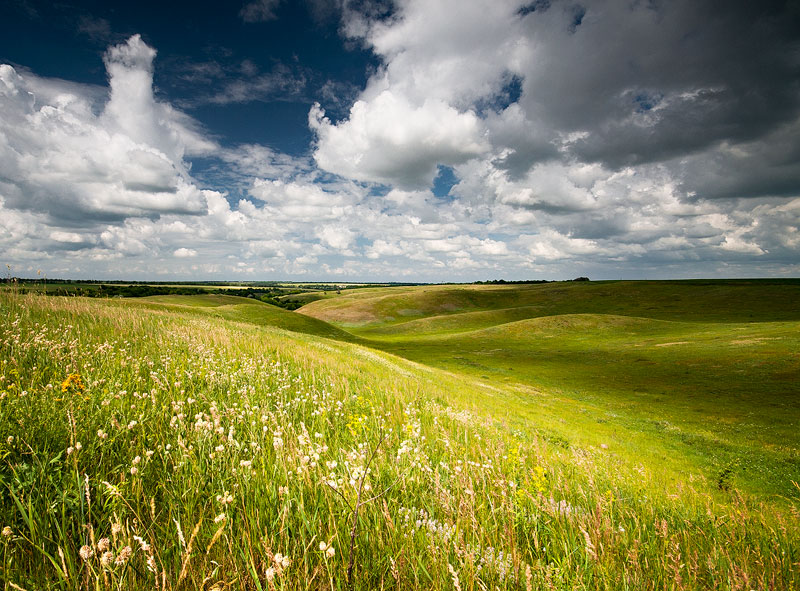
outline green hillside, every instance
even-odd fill
[[[602,437],[615,442],[632,458],[642,454],[657,454],[666,465],[684,460],[707,475],[718,474],[735,464],[735,478],[749,489],[786,496],[800,477],[800,291],[800,282],[793,280],[734,280],[724,281],[569,282],[528,285],[431,286],[360,292],[306,305],[300,312],[330,321],[368,340],[369,345],[425,364],[483,380],[498,389],[498,412],[536,422],[560,437],[597,444]],[[595,423],[589,428],[577,428],[575,412]],[[532,393],[545,392],[559,400],[546,399]]]
[[[235,296],[219,295],[169,296],[152,296],[132,301],[132,305],[143,305],[153,307],[164,307],[191,313],[201,313],[229,320],[248,323],[260,326],[270,326],[294,332],[325,337],[345,341],[355,341],[359,339],[351,334],[321,320],[308,316],[302,315],[252,299]]]
[[[724,284],[684,302],[694,285],[653,285],[439,286],[366,290],[308,304],[335,311],[339,325],[236,296],[161,296],[139,300],[97,299],[0,292],[0,581],[12,589],[196,589],[211,590],[532,589],[791,589],[800,586],[800,448],[798,422],[799,320],[795,284],[750,284],[726,297]],[[645,308],[668,319],[632,314]],[[379,310],[396,314],[380,321]]]
[[[734,322],[800,320],[800,280],[696,280],[684,281],[565,282],[524,285],[452,285],[366,289],[311,303],[301,309],[304,314],[349,327],[358,332],[366,327],[391,326],[397,331],[399,325],[420,319],[428,319],[431,328],[439,321],[452,329],[454,325],[448,316],[470,312],[518,310],[519,314],[529,318],[562,314],[610,314],[651,318],[664,320]],[[488,314],[483,327],[498,323]],[[467,330],[478,328],[474,321],[468,321]],[[502,314],[497,320],[504,321]]]

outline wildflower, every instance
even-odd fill
[[[137,425],[137,421],[133,420],[132,421],[131,420],[127,426],[127,427],[130,431],[132,429]]]
[[[224,491],[222,495],[218,495],[216,496],[216,500],[224,505],[229,504],[233,502],[233,496],[226,491]]]
[[[110,549],[110,542],[109,538],[105,537],[103,538],[102,538],[98,541],[97,546],[98,552],[104,552]]]
[[[268,582],[272,582],[274,580],[276,572],[274,568],[275,567],[270,566],[265,572],[265,575]]]
[[[82,443],[80,442],[76,442],[75,447],[76,450],[80,451],[82,448]]]
[[[279,496],[284,496],[288,495],[289,491],[288,487],[284,486],[280,486],[278,490],[279,494]]]
[[[147,458],[151,458],[153,456],[154,452],[153,450],[147,450],[145,453],[145,454]]]
[[[147,542],[142,538],[138,536],[134,535],[134,539],[138,542],[140,543],[141,550],[146,553],[150,552],[151,545]]]
[[[7,538],[11,536],[12,534],[12,530],[10,526],[5,526],[2,531],[2,536]]]
[[[79,550],[79,554],[83,561],[87,562],[93,557],[94,553],[91,547],[87,545],[83,545]]]
[[[14,438],[13,436],[9,436],[7,439],[7,444],[10,445],[13,443]]]
[[[217,452],[223,452],[225,448],[223,447],[225,446],[221,444],[217,446],[216,445],[215,450]]]
[[[323,541],[322,540],[319,544],[319,550],[324,552],[326,550],[327,546],[327,544]]]
[[[329,546],[326,551],[326,556],[330,558],[333,558],[335,554],[335,550],[333,546]]]
[[[252,462],[251,460],[243,460],[241,461],[240,462],[240,466],[246,468],[251,466]]]
[[[132,462],[134,465],[138,465],[141,461],[141,457],[137,455],[133,460]]]
[[[120,551],[115,561],[115,565],[123,565],[129,560],[132,555],[133,551],[130,546],[124,546]]]
[[[157,571],[155,556],[154,555],[150,555],[147,560],[147,566],[150,571],[154,573],[158,572]]]
[[[226,518],[226,514],[225,513],[221,513],[214,518],[214,523],[218,523],[222,521]]]
[[[130,473],[131,475],[135,475],[138,473],[138,469],[136,466],[132,466],[130,469]]]
[[[287,556],[282,556],[280,561],[279,561],[281,566],[283,569],[287,569],[291,564],[291,559]],[[277,561],[277,555],[276,557],[276,563]]]
[[[122,526],[119,522],[114,522],[112,525],[112,535],[116,536],[117,535],[122,531]]]
[[[109,551],[105,551],[100,558],[100,562],[103,567],[109,567],[114,560],[114,556],[113,552]]]
[[[100,428],[97,432],[97,437],[102,440],[105,440],[108,436],[108,434],[104,431],[101,429]]]
[[[62,383],[62,392],[66,393],[70,391],[83,392],[85,388],[85,386],[81,377],[80,374],[74,373],[68,376]]]
[[[66,451],[67,455],[71,455],[74,451],[74,447],[70,446],[69,446]]]

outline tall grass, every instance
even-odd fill
[[[800,585],[799,495],[773,505],[695,477],[668,482],[657,466],[623,464],[611,449],[569,447],[537,437],[536,425],[512,431],[479,410],[467,410],[474,384],[352,345],[195,315],[141,309],[119,302],[2,294],[0,298],[0,528],[0,577],[6,589],[544,589],[791,589]]]

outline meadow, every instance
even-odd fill
[[[800,489],[797,485],[797,286],[789,283],[745,293],[708,289],[676,309],[674,297],[615,296],[611,285],[424,287],[365,289],[310,303],[299,314],[235,296],[163,296],[129,300],[0,293],[0,577],[5,589],[650,589],[796,589],[800,584]],[[728,392],[737,378],[750,385]],[[740,429],[741,448],[730,447]]]
[[[535,424],[554,437],[586,445],[608,444],[632,462],[641,457],[679,473],[699,471],[712,480],[723,474],[740,488],[777,499],[791,494],[800,475],[800,282],[791,280],[707,281],[562,283],[520,286],[435,286],[358,292],[304,307],[302,314],[331,322],[364,339],[369,345],[419,362],[478,378],[499,389],[493,412],[511,422]]]

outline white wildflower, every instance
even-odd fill
[[[120,551],[115,561],[115,565],[122,565],[126,563],[132,555],[133,551],[130,546],[124,546]]]

